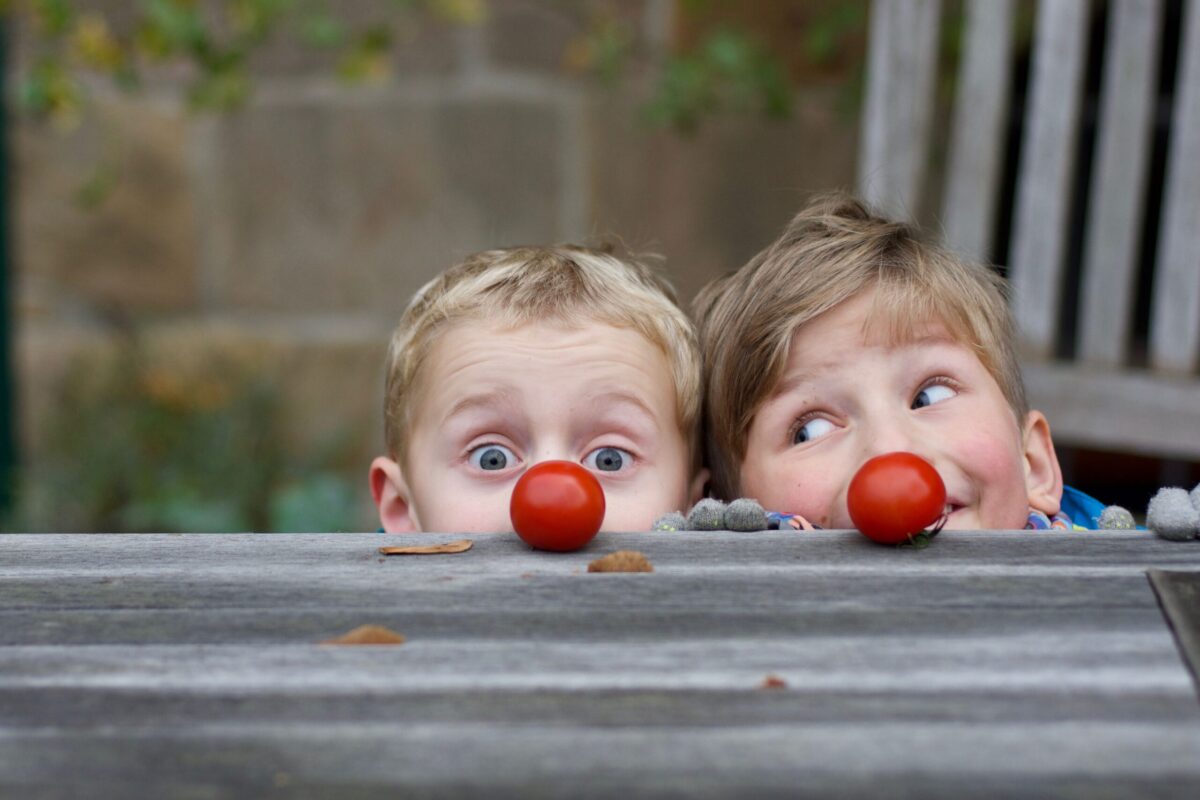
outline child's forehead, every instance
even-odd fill
[[[960,316],[938,307],[935,303],[913,297],[911,293],[895,293],[871,286],[855,294],[809,320],[796,324],[793,329],[792,343],[802,338],[812,340],[834,332],[860,340],[864,346],[873,347],[881,346],[888,347],[924,342],[945,342],[964,343],[972,338]]]

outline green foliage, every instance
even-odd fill
[[[703,117],[725,108],[742,111],[756,110],[772,118],[787,117],[791,106],[791,87],[782,66],[767,49],[743,33],[723,28],[709,34],[695,52],[678,55],[665,64],[656,95],[646,107],[646,116],[652,123],[672,126],[684,133],[694,132]]]
[[[214,351],[188,357],[175,354],[152,356],[135,340],[112,357],[83,359],[71,370],[60,395],[61,401],[47,427],[49,434],[37,463],[25,472],[18,492],[23,512],[8,526],[36,530],[203,532],[289,530],[318,531],[351,529],[356,525],[355,496],[349,484],[334,471],[335,459],[329,456],[300,462],[289,451],[279,420],[283,409],[277,387],[251,359]]]
[[[813,63],[821,64],[831,62],[845,46],[848,38],[863,30],[867,21],[867,7],[865,3],[845,2],[832,5],[816,17],[803,34],[802,45],[805,57]]]
[[[32,0],[0,6],[0,12],[27,20],[37,49],[36,64],[20,91],[25,109],[65,127],[77,123],[87,73],[105,74],[119,87],[132,91],[142,85],[145,70],[162,65],[184,66],[191,77],[183,93],[193,110],[229,111],[242,106],[252,93],[250,60],[264,45],[288,39],[303,46],[334,51],[340,55],[336,75],[350,82],[382,79],[390,72],[395,30],[428,23],[473,24],[482,21],[487,10],[482,0],[392,0],[378,9],[378,17],[356,30],[340,19],[336,3],[325,0],[227,0],[217,4],[193,0],[131,0],[132,9],[121,16],[119,30],[112,17],[85,8],[83,0]]]
[[[5,14],[22,15],[32,24],[38,59],[20,92],[25,109],[67,128],[77,123],[85,100],[86,73],[106,74],[117,86],[131,91],[141,87],[146,70],[161,65],[184,66],[189,77],[182,93],[191,108],[198,111],[229,111],[243,106],[253,92],[252,59],[265,45],[281,40],[332,53],[332,73],[349,84],[385,80],[392,72],[392,55],[416,26],[427,24],[474,25],[487,19],[486,0],[390,0],[376,8],[376,18],[354,26],[332,0],[226,0],[217,4],[195,0],[131,0],[132,11],[118,19],[85,8],[84,0],[29,0],[0,8]],[[692,132],[706,116],[725,110],[758,112],[778,118],[789,114],[791,88],[780,58],[742,31],[722,27],[703,37],[696,47],[667,54],[658,66],[660,78],[653,98],[646,105],[646,116],[654,123]],[[601,0],[570,6],[543,0],[549,13],[587,16],[586,34],[564,45],[566,63],[585,69],[611,83],[617,80],[637,54],[638,37],[633,20],[615,0]],[[815,26],[803,45],[818,55],[835,50],[844,31],[858,21],[853,3],[846,11],[840,5],[825,23]],[[688,0],[680,6],[687,14],[705,14],[718,4],[710,0]]]

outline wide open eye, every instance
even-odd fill
[[[829,420],[821,417],[815,417],[801,424],[795,431],[793,435],[793,444],[800,444],[812,441],[825,435],[833,431],[835,428],[834,424]]]
[[[939,383],[933,383],[921,389],[913,400],[911,407],[913,409],[918,409],[938,403],[951,398],[957,395],[957,391],[952,387],[948,385]]]
[[[489,443],[475,448],[469,452],[469,461],[472,466],[485,471],[495,471],[504,469],[518,461],[515,455],[509,448],[493,443]]]
[[[584,459],[583,464],[592,470],[608,472],[617,472],[632,465],[633,457],[628,451],[613,447],[602,447],[590,452]]]

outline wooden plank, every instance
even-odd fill
[[[860,195],[888,215],[911,220],[919,202],[919,189],[927,161],[934,75],[936,71],[940,0],[890,0],[872,4],[867,64],[867,95],[860,146],[858,186]]]
[[[1070,720],[1028,727],[968,724],[924,719],[911,723],[846,724],[836,717],[807,725],[731,726],[527,726],[481,721],[470,724],[428,725],[397,724],[207,725],[191,729],[98,731],[42,737],[0,739],[0,760],[11,768],[0,780],[0,790],[13,797],[385,797],[406,789],[404,796],[518,798],[585,797],[879,797],[884,786],[887,796],[934,798],[984,797],[1194,797],[1199,790],[1195,726],[1131,722],[1100,726]]]
[[[974,616],[975,630],[963,636],[913,635],[902,626],[890,635],[859,636],[848,630],[832,636],[741,637],[722,629],[711,638],[683,640],[664,635],[657,641],[593,640],[580,628],[573,640],[553,642],[516,639],[412,640],[397,646],[323,646],[310,642],[276,645],[259,644],[20,646],[0,648],[0,690],[36,692],[45,689],[146,690],[160,693],[229,694],[365,692],[384,684],[394,693],[434,691],[639,690],[755,690],[768,673],[809,691],[902,691],[912,685],[927,691],[1044,691],[1046,687],[1075,692],[1170,692],[1194,702],[1193,685],[1161,616],[1144,630],[996,634],[981,606],[964,606],[959,613]],[[1143,577],[1140,588],[1147,608],[1155,611],[1153,593]],[[1200,724],[1200,705],[1193,718]]]
[[[1175,108],[1172,122],[1159,250],[1160,255],[1154,282],[1151,319],[1151,362],[1158,369],[1175,372],[1194,372],[1200,360],[1200,10],[1195,2],[1183,4],[1184,24],[1180,36],[1180,64],[1176,85]]]
[[[1102,370],[1084,365],[1046,364],[1029,361],[1022,366],[1030,404],[1048,415],[1055,441],[1149,455],[1195,459],[1200,455],[1200,383],[1180,377],[1160,376],[1142,371]]]
[[[1098,127],[1098,137],[1088,211],[1082,277],[1082,307],[1077,349],[1082,359],[1096,365],[1117,366],[1126,360],[1132,322],[1138,254],[1141,241],[1143,210],[1157,80],[1162,13],[1160,0],[1117,0],[1111,9]]]
[[[945,532],[925,551],[899,551],[875,546],[852,531],[601,535],[587,552],[569,554],[534,553],[511,535],[480,535],[469,553],[409,560],[376,557],[380,541],[441,542],[459,535],[6,535],[0,542],[0,796],[367,796],[378,792],[490,797],[601,796],[623,793],[693,796],[877,796],[881,784],[911,797],[1200,792],[1200,705],[1143,573],[1145,566],[1200,569],[1200,548],[1166,542],[1146,532]],[[328,647],[314,642],[362,622],[382,622],[409,636],[395,647]],[[597,575],[580,571],[591,558],[620,546],[644,551],[657,566],[651,575]],[[784,689],[761,689],[768,673],[784,680]]]
[[[966,7],[966,25],[963,60],[960,66],[949,149],[948,173],[942,214],[946,242],[952,249],[973,260],[984,262],[990,261],[1000,165],[1004,148],[1010,89],[1013,0],[968,0]]]
[[[1067,224],[1071,197],[1072,176],[1086,48],[1086,29],[1091,3],[1074,0],[1044,0],[1039,4],[1032,58],[1030,87],[1018,174],[1011,263],[1014,314],[1023,352],[1042,358],[1053,356],[1058,325]]]

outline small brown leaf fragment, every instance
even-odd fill
[[[469,539],[464,539],[436,545],[396,546],[380,547],[379,552],[385,556],[396,555],[418,555],[462,553],[472,548],[474,542]]]
[[[653,567],[645,555],[637,551],[624,550],[611,553],[591,562],[588,566],[588,572],[653,572]]]
[[[383,626],[369,624],[360,626],[338,637],[322,641],[321,644],[334,645],[396,645],[404,643],[406,640],[404,636]]]
[[[787,688],[787,682],[778,676],[773,674],[769,674],[764,679],[760,687],[762,689],[782,689]]]

